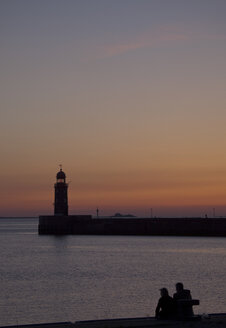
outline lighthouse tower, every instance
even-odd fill
[[[68,214],[68,198],[67,193],[68,185],[66,182],[66,176],[64,172],[62,171],[62,167],[60,164],[60,171],[57,173],[56,178],[56,182],[54,186],[55,188],[55,194],[54,211],[54,215],[58,216],[63,215],[67,216]]]

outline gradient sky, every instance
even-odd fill
[[[61,163],[69,181],[69,213],[95,213],[96,206],[100,207],[100,215],[109,215],[118,212],[149,216],[151,207],[155,216],[171,216],[212,215],[214,207],[217,215],[226,215],[226,0],[38,0],[0,0],[0,43],[1,85],[0,92],[1,116],[0,125],[1,167],[0,216],[53,214],[53,186],[56,174]]]

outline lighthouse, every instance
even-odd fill
[[[67,193],[68,185],[66,182],[66,176],[64,172],[62,171],[62,167],[60,164],[60,171],[57,173],[56,178],[56,182],[54,186],[55,190],[55,194],[54,211],[54,215],[59,216],[67,216],[68,214],[68,198]]]

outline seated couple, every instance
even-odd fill
[[[160,291],[161,296],[158,302],[156,309],[156,318],[163,319],[167,319],[174,318],[178,313],[178,300],[191,300],[191,294],[189,290],[184,289],[183,284],[181,283],[177,283],[176,286],[176,293],[174,293],[173,298],[169,296],[168,290],[165,288],[161,288]],[[190,316],[194,315],[193,314],[192,307],[190,307],[187,314]]]

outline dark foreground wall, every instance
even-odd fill
[[[69,216],[39,216],[39,234],[80,234],[113,235],[161,235],[196,236],[219,236],[226,237],[226,219],[218,218],[154,218],[150,219],[146,218],[91,218],[93,217],[88,215],[86,216],[73,215]]]

